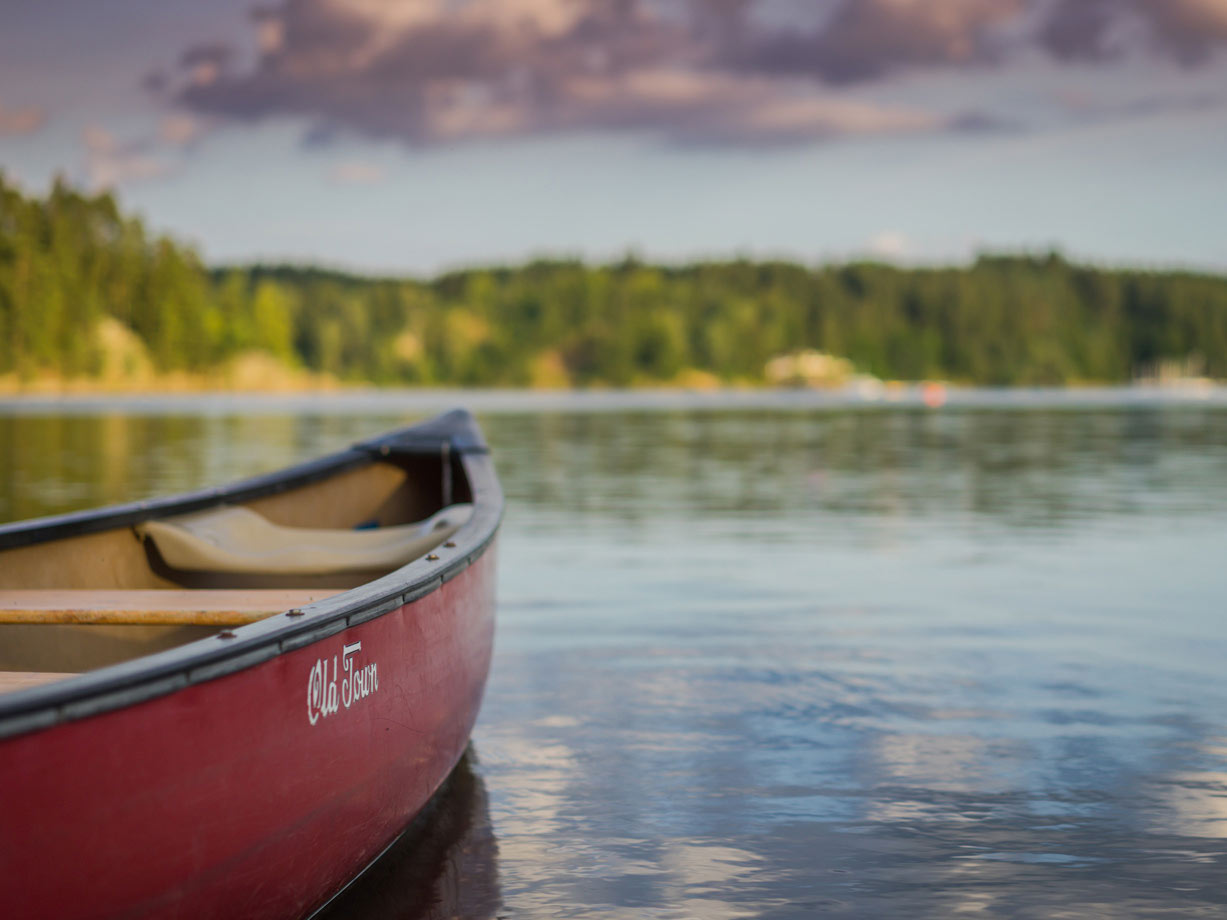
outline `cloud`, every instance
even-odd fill
[[[729,34],[728,51],[732,60],[743,67],[769,72],[807,73],[833,84],[864,82],[900,70],[939,66],[960,66],[992,60],[1001,52],[1002,44],[993,31],[1016,20],[1025,9],[1025,0],[857,0],[843,4],[825,23],[807,30],[783,29],[757,34],[753,30],[739,29]]]
[[[1058,0],[1042,31],[1042,45],[1059,58],[1070,60],[1097,60],[1120,56],[1138,44],[1149,44],[1152,49],[1188,66],[1203,63],[1217,47],[1227,43],[1227,0]]]
[[[330,170],[329,177],[337,185],[370,185],[382,183],[386,177],[385,169],[377,165],[360,161],[348,161],[337,164]]]
[[[180,170],[202,137],[214,127],[210,120],[183,113],[171,113],[162,118],[155,128],[122,140],[104,126],[93,124],[86,127],[81,136],[85,152],[84,171],[90,186],[96,189],[110,189],[120,185],[166,177]]]
[[[220,44],[209,44],[207,45],[196,45],[186,50],[179,59],[179,65],[188,75],[188,80],[192,86],[211,86],[220,78],[235,54],[228,46]]]
[[[158,129],[158,138],[162,143],[174,147],[184,148],[189,147],[197,141],[207,132],[208,128],[203,120],[192,116],[180,113],[175,113],[167,116],[162,119]]]
[[[901,261],[914,254],[916,250],[914,243],[907,235],[898,231],[888,230],[879,233],[870,239],[867,245],[867,251],[871,256],[887,261]]]
[[[840,135],[959,128],[1011,121],[993,113],[945,115],[877,104],[851,90],[888,76],[916,71],[1005,65],[1018,52],[1040,48],[1057,60],[1100,60],[1121,53],[1134,33],[1143,35],[1148,49],[1194,66],[1227,41],[1227,0],[811,0],[807,4],[788,0],[287,0],[253,14],[257,56],[252,65],[236,68],[237,55],[224,45],[204,44],[185,51],[171,96],[188,111],[244,121],[283,115],[305,119],[318,139],[346,131],[420,145],[586,130],[647,131],[676,143],[781,143]]]
[[[227,73],[228,56],[214,45],[192,49],[182,58],[187,78],[178,99],[190,109],[244,120],[279,115],[303,116],[313,122],[312,137],[327,137],[341,130],[423,144],[599,129],[652,131],[679,143],[774,143],[838,135],[930,129],[941,120],[930,113],[839,98],[806,78],[738,69],[721,60],[723,37],[739,14],[737,2],[700,3],[687,15],[674,15],[644,0],[339,0],[291,0],[283,6],[258,13],[259,62],[244,74]]]
[[[1199,63],[1207,58],[1216,46],[1227,43],[1227,0],[1138,0],[1142,14],[1152,22],[1157,40],[1182,61],[1189,64]]]
[[[86,152],[86,172],[90,185],[96,189],[108,189],[131,181],[146,180],[164,176],[173,171],[173,164],[157,154],[150,143],[145,141],[121,142],[110,132],[101,126],[91,125],[84,130],[82,137]]]
[[[46,115],[45,110],[32,106],[9,108],[0,103],[0,138],[7,137],[28,135],[36,132],[46,123]]]

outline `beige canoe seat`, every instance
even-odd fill
[[[326,575],[396,569],[426,553],[456,532],[472,515],[472,504],[457,504],[444,509],[422,522],[364,530],[302,528],[277,525],[247,507],[233,506],[178,517],[144,522],[136,527],[137,533],[153,542],[166,565],[184,572],[273,575]]]

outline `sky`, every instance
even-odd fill
[[[0,0],[0,171],[34,193],[60,175],[90,190],[112,189],[155,228],[195,245],[211,264],[290,260],[379,273],[430,273],[457,266],[556,256],[614,259],[629,253],[669,262],[737,256],[782,257],[810,263],[868,257],[905,263],[962,262],[984,251],[1059,250],[1095,262],[1227,270],[1227,0],[289,0],[256,6],[249,0]]]

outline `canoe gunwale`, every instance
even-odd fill
[[[428,455],[441,457],[445,472],[454,461],[462,465],[472,497],[474,515],[450,539],[456,548],[430,554],[441,558],[419,558],[383,577],[300,608],[302,614],[291,618],[283,613],[191,643],[51,683],[0,695],[0,739],[50,728],[59,724],[123,708],[259,665],[282,654],[302,649],[353,626],[372,621],[434,592],[479,559],[494,541],[503,513],[503,496],[481,433],[467,410],[457,410],[325,457],[231,484],[182,495],[0,526],[0,550],[123,527],[146,520],[185,513],[228,502],[247,501],[300,487],[366,464],[399,456]]]

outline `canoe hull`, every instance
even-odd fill
[[[127,707],[0,741],[0,899],[10,916],[37,918],[174,917],[296,917],[306,915],[344,885],[397,836],[441,784],[464,751],[480,705],[492,652],[495,603],[495,547],[493,542],[469,566],[431,593],[373,619],[238,671]]]

